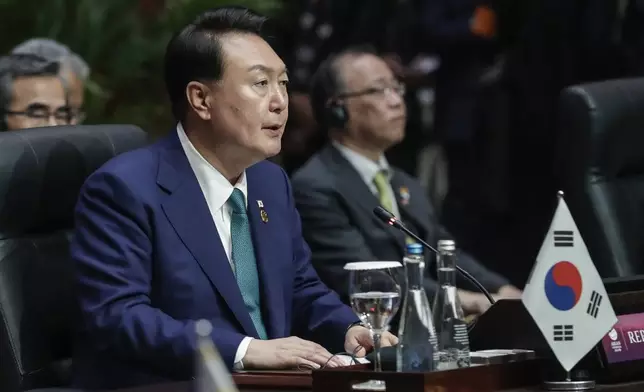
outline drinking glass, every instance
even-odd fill
[[[344,268],[350,273],[349,294],[352,308],[365,326],[370,329],[373,337],[375,359],[374,370],[378,372],[382,371],[380,353],[380,342],[382,334],[388,330],[389,324],[399,308],[401,300],[401,288],[399,282],[402,275],[402,263],[395,261],[365,261],[346,264]],[[373,380],[368,382],[355,385],[352,389],[381,391],[385,390],[385,383],[381,380]]]

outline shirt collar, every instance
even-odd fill
[[[357,171],[365,183],[372,184],[375,176],[379,171],[384,171],[388,180],[391,181],[392,173],[388,162],[382,154],[377,162],[376,162],[353,150],[335,141],[332,141],[332,145],[342,154]]]
[[[234,186],[198,152],[187,136],[181,122],[176,127],[179,139],[191,167],[199,183],[208,204],[211,210],[216,211],[220,209],[227,201],[235,188],[241,190],[244,195],[247,204],[247,180],[245,171],[243,172],[238,181]]]

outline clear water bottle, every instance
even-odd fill
[[[437,273],[439,287],[435,297],[433,309],[433,319],[438,339],[438,357],[437,370],[445,370],[466,367],[470,366],[470,356],[468,332],[463,310],[456,290],[456,251],[455,242],[451,240],[441,240],[438,242]]]
[[[403,260],[406,274],[407,290],[404,300],[398,334],[399,342],[397,346],[397,370],[403,372],[427,372],[435,370],[436,362],[438,358],[436,333],[432,320],[432,313],[426,293],[423,286],[423,275],[425,264],[422,246],[416,243],[407,245],[406,255]]]

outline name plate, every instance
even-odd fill
[[[617,316],[619,321],[610,332],[601,341],[606,362],[610,364],[644,359],[644,313],[636,313],[634,314],[626,314]]]

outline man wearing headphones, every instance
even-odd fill
[[[73,113],[67,102],[66,95],[62,81],[58,76],[59,64],[31,54],[14,54],[0,57],[0,130],[3,131],[39,127],[68,124],[72,121]]]
[[[311,100],[314,114],[321,127],[327,131],[331,142],[294,174],[292,181],[297,208],[302,218],[303,234],[313,253],[312,261],[319,275],[326,284],[340,294],[344,301],[348,301],[348,277],[342,266],[348,262],[375,260],[401,260],[404,256],[405,238],[402,233],[377,220],[372,213],[373,208],[380,204],[403,220],[409,228],[432,244],[450,236],[439,223],[420,183],[403,172],[390,166],[384,156],[384,151],[403,140],[406,120],[406,107],[403,99],[404,86],[396,80],[391,70],[383,60],[369,50],[358,48],[344,51],[324,61],[313,78]],[[490,291],[501,297],[517,297],[521,292],[501,276],[487,269],[466,253],[460,252],[458,263],[473,275]],[[471,314],[480,314],[489,307],[489,303],[482,294],[460,289],[460,296],[464,309]],[[425,287],[431,297],[436,291],[434,264],[430,262]],[[470,288],[464,280],[458,286]],[[428,261],[434,257],[428,254]]]

